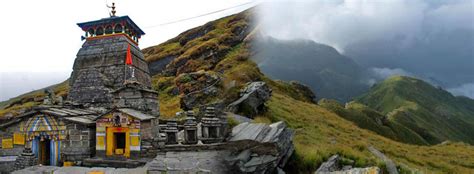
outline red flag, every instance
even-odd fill
[[[127,50],[126,58],[126,62],[124,62],[128,65],[132,65],[132,57],[130,49],[130,45],[129,43]]]

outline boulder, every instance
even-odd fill
[[[248,116],[252,118],[259,114],[263,113],[265,110],[265,102],[271,98],[272,90],[265,82],[259,81],[257,82],[252,82],[247,84],[246,87],[241,90],[239,99],[233,102],[227,106],[226,111],[236,113],[241,113]]]
[[[284,122],[280,122],[269,125],[258,123],[242,123],[233,128],[231,134],[228,138],[229,147],[233,147],[231,155],[225,160],[233,170],[243,173],[275,173],[277,168],[283,168],[294,151],[294,147],[292,141],[294,134],[293,130],[289,129]]]
[[[341,169],[340,160],[340,156],[336,154],[336,155],[331,156],[326,162],[322,163],[320,167],[319,167],[315,173],[317,174],[322,173],[327,173],[336,171]]]
[[[376,167],[368,167],[364,168],[352,168],[347,170],[343,170],[330,172],[316,172],[314,173],[323,174],[381,174],[381,172],[380,168]]]
[[[379,168],[377,167],[355,168],[354,169],[351,165],[347,165],[343,166],[341,163],[341,158],[338,154],[331,156],[326,162],[322,163],[318,169],[313,173],[318,174],[380,174],[381,172]]]

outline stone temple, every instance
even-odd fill
[[[72,102],[79,104],[88,105],[96,107],[108,107],[112,106],[113,98],[112,91],[123,86],[125,80],[129,79],[132,72],[129,71],[134,71],[135,80],[148,89],[151,85],[148,67],[143,55],[138,46],[138,42],[140,37],[145,34],[127,15],[120,17],[112,17],[90,22],[79,23],[78,26],[82,28],[86,34],[86,41],[77,54],[74,64],[70,80],[71,89],[68,99]],[[133,70],[124,63],[127,52],[131,54]]]
[[[116,16],[113,10],[111,17],[77,24],[84,32],[84,44],[77,54],[70,79],[70,92],[65,102],[57,99],[52,92],[48,92],[43,104],[13,118],[0,123],[1,148],[0,153],[0,172],[8,173],[17,170],[27,170],[31,166],[73,166],[129,168],[144,167],[148,173],[176,172],[205,173],[271,173],[283,168],[294,149],[292,143],[293,131],[287,128],[282,121],[271,125],[243,123],[229,130],[226,113],[216,111],[216,107],[208,106],[201,110],[203,116],[197,117],[191,110],[183,113],[185,120],[159,120],[158,92],[152,90],[148,65],[138,46],[139,39],[145,34],[128,16]]]

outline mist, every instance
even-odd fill
[[[352,59],[369,71],[374,73],[375,77],[385,78],[394,74],[412,76],[423,79],[441,86],[459,95],[466,95],[473,98],[470,86],[474,81],[474,0],[431,1],[413,0],[390,0],[386,1],[366,0],[345,0],[331,1],[320,0],[316,1],[299,1],[295,2],[283,1],[268,1],[259,8],[259,18],[260,28],[263,35],[285,40],[298,39],[309,39],[319,43],[330,45],[336,49],[342,54]]]
[[[68,79],[70,72],[0,72],[0,101],[4,101],[22,94],[29,92],[47,87],[64,81]]]

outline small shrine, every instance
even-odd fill
[[[201,141],[204,143],[215,143],[223,141],[224,137],[226,133],[224,130],[225,125],[223,123],[220,118],[216,115],[214,107],[207,107],[203,118],[201,119],[202,135]]]
[[[198,137],[197,132],[198,134],[198,128],[196,119],[193,111],[188,111],[187,114],[184,125],[184,144],[197,144],[198,142]]]
[[[96,156],[104,158],[111,157],[121,157],[136,159],[140,157],[141,145],[141,139],[152,139],[153,136],[151,128],[153,127],[155,116],[146,114],[134,109],[126,108],[116,108],[96,118]]]
[[[176,121],[177,120],[171,119],[173,120],[168,120],[164,129],[163,130],[166,136],[166,140],[165,144],[170,145],[174,144],[178,144],[178,134],[179,130],[178,129],[178,125]]]

